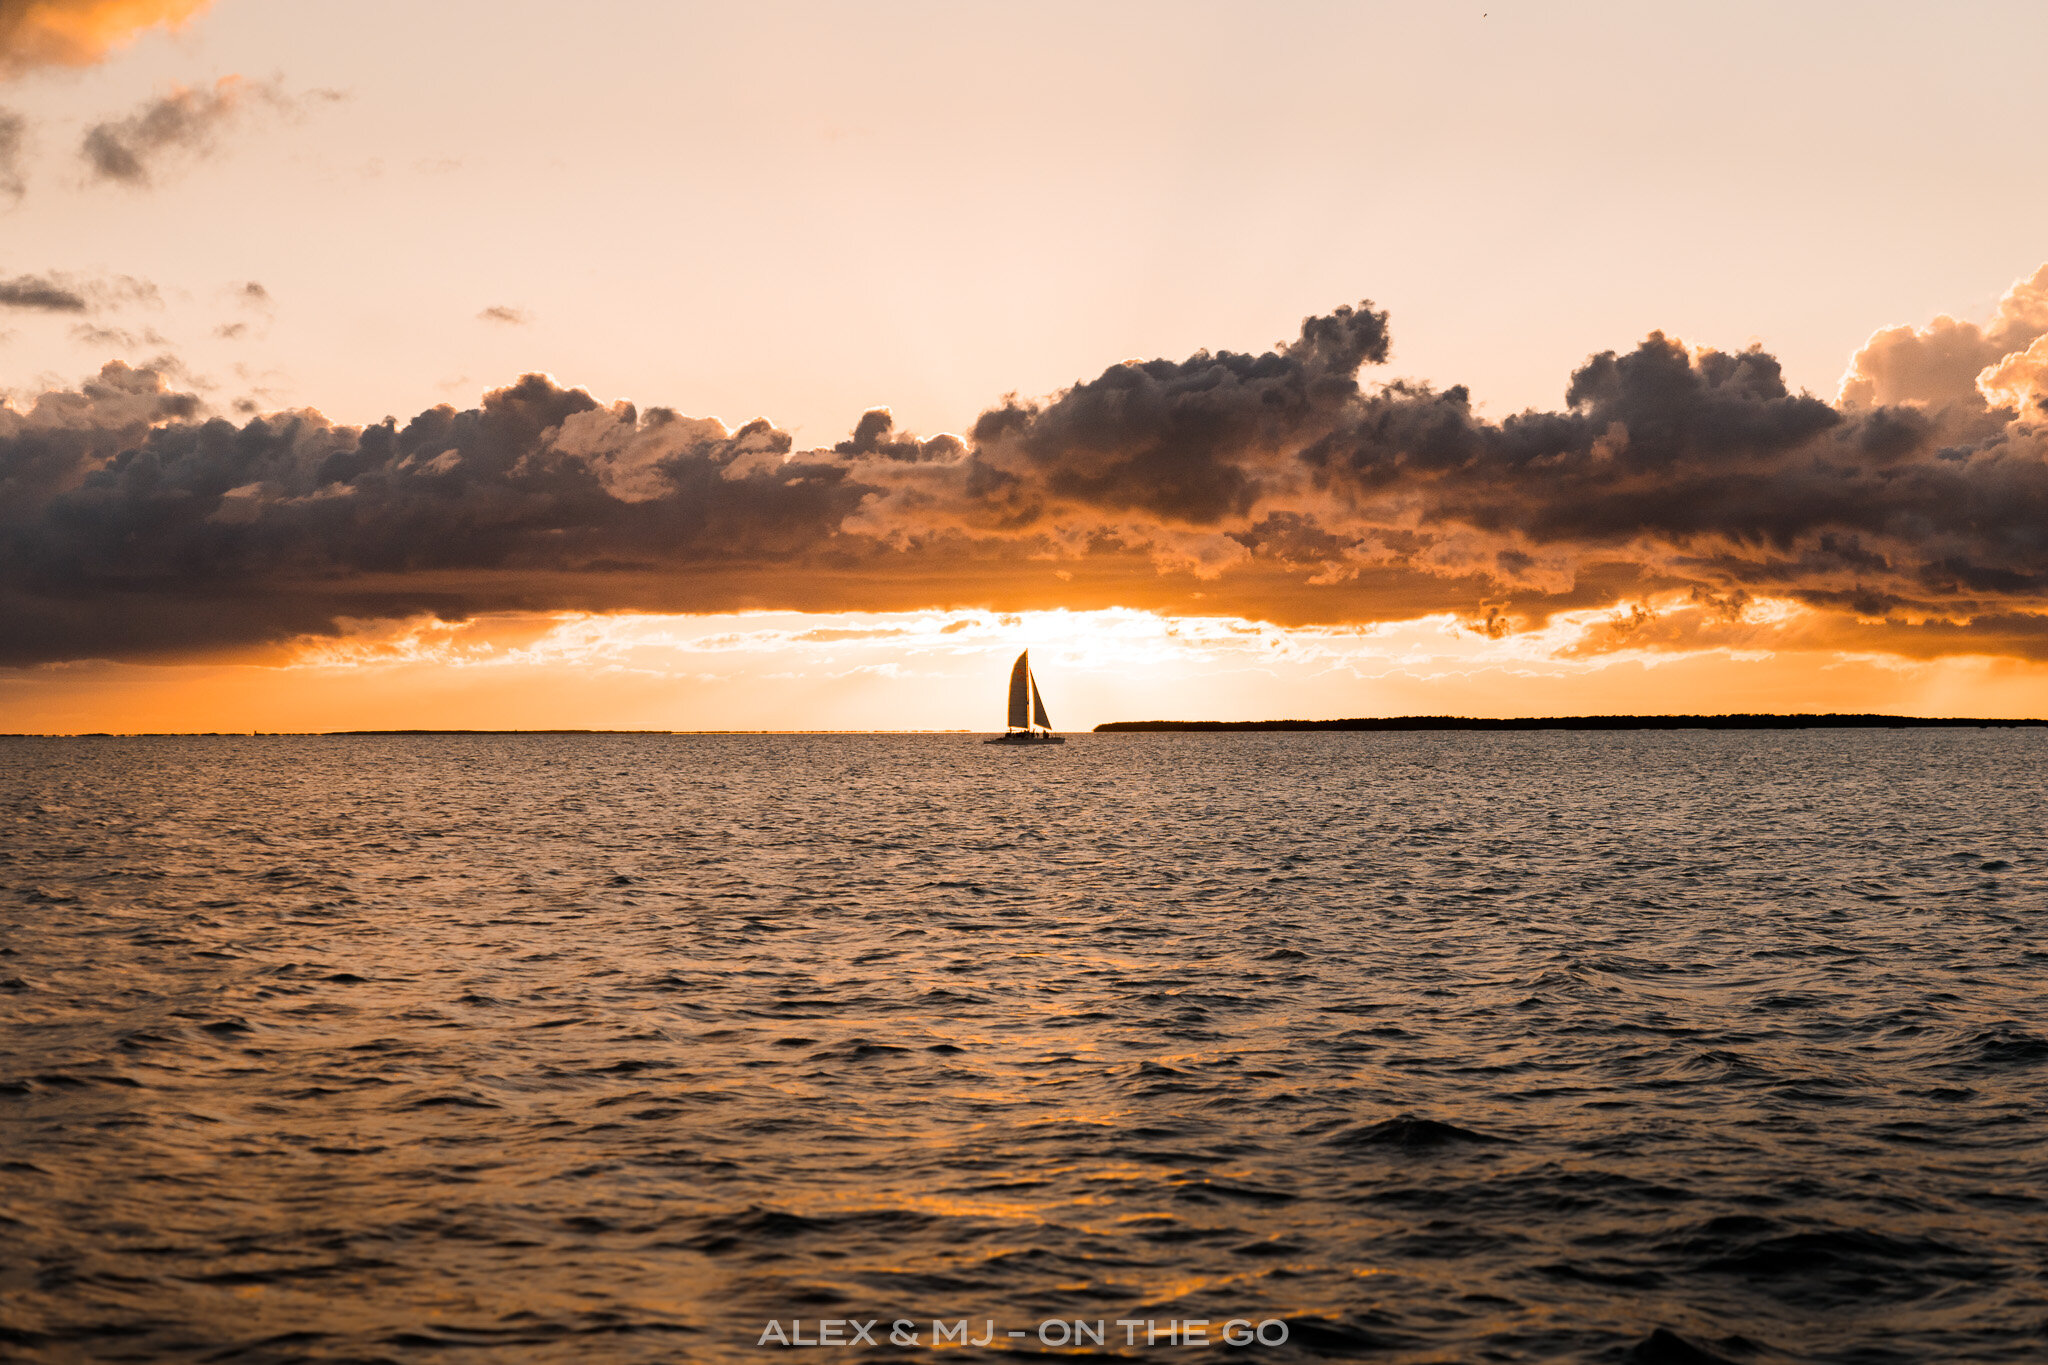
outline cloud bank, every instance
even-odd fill
[[[1804,604],[1798,647],[2048,658],[2048,268],[2014,288],[1992,322],[1880,331],[1854,360],[1837,402],[1790,391],[1770,354],[1691,348],[1663,334],[1590,358],[1567,378],[1561,407],[1489,420],[1464,389],[1360,379],[1392,350],[1388,316],[1365,303],[1304,320],[1298,337],[1269,351],[1123,363],[1042,400],[1004,399],[961,436],[915,437],[876,409],[832,447],[804,451],[765,420],[741,426],[612,403],[532,374],[464,411],[445,406],[359,430],[302,410],[227,422],[153,370],[110,363],[93,382],[0,408],[0,662],[191,656],[343,633],[365,621],[509,611],[1138,607],[1229,612],[1283,623],[1366,623],[1451,610],[1492,636],[1538,627],[1557,612],[1631,603],[1588,648],[1748,647],[1772,634],[1770,604]],[[1644,602],[1687,602],[1661,619]]]

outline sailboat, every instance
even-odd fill
[[[984,741],[993,744],[1062,744],[1066,740],[1052,732],[1042,697],[1030,668],[1027,649],[1019,655],[1012,669],[1009,688],[1007,723],[1006,734]]]

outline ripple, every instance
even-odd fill
[[[2037,918],[2048,901],[2048,736],[2023,732],[1083,736],[1021,765],[953,736],[535,736],[0,740],[0,1286],[9,1359],[749,1361],[769,1319],[991,1320],[1027,1332],[1044,1319],[1280,1322],[1290,1339],[1257,1359],[1769,1365],[2037,1359],[2048,1139],[2038,1095],[2048,1048]]]

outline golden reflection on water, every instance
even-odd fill
[[[1296,1353],[1411,1361],[1616,1356],[1662,1325],[1718,1350],[1737,1331],[1794,1360],[1841,1358],[1876,1341],[1920,1359],[2022,1359],[2036,1328],[2025,1227],[2048,1180],[2036,1083],[2048,1054],[2034,930],[2048,891],[2043,742],[2025,734],[1083,737],[1029,768],[947,738],[579,737],[43,742],[0,749],[0,1179],[13,1262],[0,1287],[32,1357],[213,1354],[305,1332],[308,1352],[392,1358],[459,1350],[540,1360],[753,1360],[762,1323],[799,1318],[1287,1318]]]

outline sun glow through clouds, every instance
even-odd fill
[[[1076,731],[1113,719],[1241,719],[1428,714],[1509,715],[1817,710],[2029,715],[2048,672],[2038,665],[1964,655],[1921,661],[1847,639],[1820,614],[1785,600],[1757,599],[1730,613],[1674,595],[1504,625],[1443,614],[1375,625],[1291,628],[1233,616],[1170,616],[1127,608],[1092,611],[496,615],[455,623],[428,618],[363,626],[334,639],[309,639],[259,663],[71,664],[16,671],[0,684],[17,727],[62,731],[318,730],[364,728],[599,728],[681,730],[995,730],[1009,661],[1029,647],[1057,729]]]

